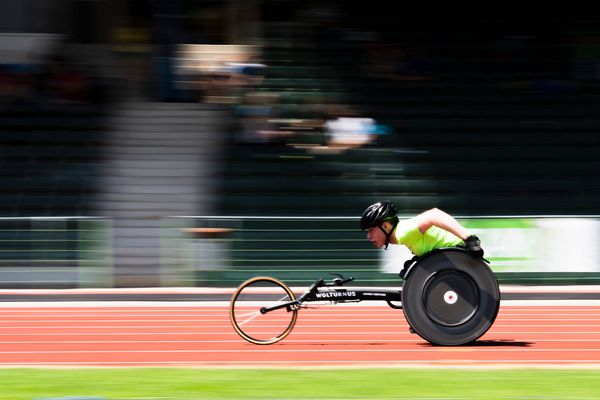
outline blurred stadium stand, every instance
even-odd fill
[[[518,16],[497,5],[492,12],[475,11],[473,16],[455,4],[440,7],[408,5],[402,13],[390,12],[404,7],[380,7],[379,11],[364,2],[346,6],[333,2],[319,10],[334,21],[328,25],[318,19],[304,20],[286,8],[291,2],[267,2],[273,7],[265,12],[265,58],[269,66],[260,92],[279,94],[281,112],[287,118],[304,118],[323,103],[340,102],[356,107],[363,114],[391,127],[391,133],[380,136],[374,144],[333,155],[312,154],[281,143],[230,146],[224,175],[222,214],[355,215],[374,199],[387,198],[395,201],[406,215],[434,206],[462,215],[551,214],[597,214],[600,194],[600,141],[596,131],[600,123],[600,83],[597,74],[577,75],[576,30],[589,26],[592,17],[529,4]],[[383,49],[383,71],[374,68],[368,57],[374,47]]]
[[[2,174],[2,192],[0,196],[2,216],[66,216],[89,215],[93,213],[94,197],[98,190],[98,178],[102,171],[103,153],[107,128],[107,110],[97,105],[85,105],[30,104],[26,105],[0,105],[1,145],[0,175]]]
[[[3,31],[42,32],[65,35],[67,55],[79,63],[88,62],[118,83],[119,102],[102,90],[106,83],[91,74],[77,75],[80,85],[90,79],[90,96],[83,99],[52,97],[44,89],[38,99],[27,95],[48,77],[38,71],[31,75],[12,64],[0,68],[1,177],[0,214],[5,217],[58,216],[100,216],[111,220],[116,286],[145,286],[161,284],[164,276],[163,219],[168,216],[209,214],[253,216],[358,216],[367,204],[382,198],[393,200],[405,216],[436,206],[458,215],[600,215],[600,39],[598,6],[592,3],[583,8],[529,2],[519,5],[518,13],[504,3],[473,9],[464,4],[365,2],[267,0],[254,2],[134,1],[57,1],[54,14],[40,1],[13,3],[0,19]],[[250,71],[253,83],[234,89],[229,103],[209,104],[209,94],[179,87],[181,77],[174,72],[176,46],[184,43],[249,44],[261,46],[261,67]],[[377,129],[365,144],[343,148],[332,146],[325,122],[342,116],[374,119]],[[262,249],[252,252],[237,241],[241,274],[201,272],[197,282],[240,279]],[[256,244],[257,231],[249,230],[238,240]],[[376,262],[360,252],[356,261],[372,268]],[[63,88],[79,69],[63,70]],[[314,259],[329,259],[327,249],[319,248]],[[58,285],[77,285],[77,278],[64,278]],[[302,229],[302,222],[288,221],[288,229]],[[35,3],[34,18],[23,18]],[[248,130],[269,132],[252,138]],[[26,218],[17,229],[30,229]],[[73,14],[79,16],[75,24],[67,23]],[[291,270],[285,277],[301,279]],[[119,13],[130,14],[124,23]],[[297,257],[310,253],[302,248]]]
[[[95,203],[103,168],[108,112],[104,106],[97,104],[57,104],[40,102],[23,104],[4,104],[0,106],[1,146],[0,172],[2,183],[0,198],[0,287],[43,287],[112,286],[109,240],[110,222],[88,217],[95,214]]]

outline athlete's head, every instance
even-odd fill
[[[390,237],[398,222],[397,210],[396,209],[392,202],[386,200],[372,204],[366,208],[361,217],[361,221],[360,222],[362,230],[367,230],[367,239],[372,242],[375,247],[379,248],[385,245],[386,250],[390,240]]]

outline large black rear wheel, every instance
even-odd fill
[[[403,311],[408,322],[417,334],[432,344],[449,346],[467,344],[480,338],[492,325],[498,312],[500,301],[500,293],[497,281],[492,271],[485,262],[458,248],[449,248],[435,251],[426,255],[419,260],[410,271],[403,284],[402,295]]]

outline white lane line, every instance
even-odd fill
[[[0,337],[35,337],[58,336],[129,336],[133,335],[162,336],[167,336],[171,335],[184,336],[216,337],[226,335],[237,336],[236,332],[232,329],[225,331],[201,332],[168,332],[90,332],[73,331],[56,333],[38,333],[34,334],[30,333],[6,333],[0,334]],[[368,338],[395,337],[401,336],[412,337],[417,341],[422,339],[418,336],[408,332],[408,325],[403,329],[395,331],[379,332],[367,332],[363,331],[345,332],[326,332],[304,331],[296,331],[292,332],[291,336],[337,337],[356,336]],[[523,340],[527,339],[534,340],[549,334],[556,335],[580,337],[582,335],[589,335],[593,337],[598,337],[598,331],[583,331],[574,333],[565,331],[517,331],[505,330],[507,331],[490,330],[486,335],[500,336],[504,339],[516,339]],[[582,341],[588,340],[583,337]]]
[[[237,333],[232,329],[227,331],[205,332],[146,332],[94,332],[56,333],[0,333],[0,337],[7,336],[30,336],[34,337],[59,336],[63,337],[70,336],[96,336],[100,337],[107,336],[171,336],[175,335],[182,336],[194,336],[203,335],[218,336],[229,335],[237,337]],[[331,332],[311,331],[293,331],[290,337],[303,335],[342,336],[346,336],[350,335],[355,336],[368,336],[365,340],[370,340],[374,337],[378,338],[390,336],[395,338],[399,335],[404,335],[414,337],[416,342],[422,339],[406,331],[376,332],[366,331]],[[579,332],[565,331],[498,331],[494,329],[489,331],[486,335],[533,335],[541,334],[564,335],[574,336],[581,335],[600,335],[600,331]],[[574,341],[587,341],[587,339],[574,339]],[[519,336],[518,340],[528,339]],[[482,339],[486,340],[487,336]],[[283,341],[287,342],[288,338]]]
[[[141,302],[124,304],[120,302],[64,302],[48,301],[31,303],[15,302],[0,302],[0,309],[4,312],[18,311],[31,312],[43,312],[50,308],[49,312],[56,310],[63,310],[67,312],[78,312],[82,309],[87,309],[94,312],[134,311],[147,312],[162,312],[175,310],[180,312],[209,311],[229,309],[230,304],[226,302],[219,304],[208,302],[185,303],[181,302]],[[500,304],[500,310],[536,310],[540,309],[559,310],[565,310],[582,308],[589,309],[600,309],[600,299],[592,301],[599,303],[595,305],[591,304],[589,300],[574,300],[563,305],[559,304],[546,304],[540,301],[534,302],[508,304]],[[306,303],[306,311],[314,310],[329,311],[340,309],[353,309],[359,312],[368,312],[372,310],[394,310],[385,303],[371,304],[356,302],[352,303],[325,304],[321,303]],[[242,304],[238,303],[236,307],[256,307],[264,304],[264,302],[247,302]]]
[[[185,324],[181,325],[165,324],[138,324],[116,325],[112,324],[104,325],[97,322],[93,325],[68,325],[54,326],[26,325],[0,326],[0,334],[7,333],[11,330],[27,331],[33,329],[65,330],[66,332],[79,329],[85,330],[94,329],[156,329],[160,332],[169,329],[178,331],[182,329],[200,333],[201,332],[229,331],[235,329],[229,323],[205,325],[203,324]],[[371,332],[385,332],[390,331],[395,332],[408,327],[407,321],[403,320],[395,324],[367,324],[369,325],[334,323],[335,324],[307,323],[304,321],[295,325],[292,332],[301,331],[312,331],[325,333],[328,332],[340,334],[356,331],[364,331],[371,328]],[[509,324],[493,324],[489,331],[513,329],[523,328],[532,332],[536,331],[547,332],[547,328],[554,328],[555,331],[578,333],[573,328],[584,328],[600,330],[600,325],[594,324],[563,324],[559,323],[555,324],[517,324],[513,323]],[[281,325],[275,321],[269,321],[273,323],[262,323],[260,327],[267,328],[280,327]],[[583,329],[582,333],[589,332]]]
[[[559,307],[584,306],[600,306],[600,300],[577,300],[570,299],[566,300],[501,300],[501,307],[505,306],[524,307],[538,306],[542,307],[546,307],[550,306]]]
[[[150,343],[154,344],[171,343],[229,343],[248,344],[239,338],[235,340],[52,340],[54,341],[45,340],[0,341],[0,345],[5,344],[105,344],[126,344],[133,344]],[[287,338],[281,344],[326,343],[340,344],[347,343],[356,343],[371,347],[374,340],[366,339],[291,339]],[[484,338],[479,340],[480,343],[488,343],[493,342],[498,344],[498,346],[514,347],[518,347],[523,340],[509,339],[500,339]],[[581,343],[582,339],[537,339],[531,342],[531,346],[540,343]],[[421,339],[378,339],[377,342],[394,343],[422,343]],[[468,346],[461,347],[448,347],[448,349],[468,349],[479,348],[478,345]],[[586,339],[585,342],[600,342],[600,339]]]
[[[36,310],[33,312],[24,312],[19,309],[8,310],[4,309],[0,309],[0,317],[15,318],[50,318],[60,316],[68,318],[73,317],[123,317],[184,317],[223,316],[228,315],[229,309],[224,308],[220,310],[195,310],[188,313],[182,313],[178,310],[165,314],[163,310],[159,310],[142,313],[137,312],[142,310],[133,310],[129,311],[117,310],[107,310],[101,313],[93,310],[86,312],[79,310],[62,310],[44,311],[44,309]],[[583,316],[593,318],[600,318],[600,309],[593,311],[584,308],[580,308],[569,310],[561,310],[559,311],[543,308],[536,310],[523,310],[523,312],[516,310],[500,310],[498,314],[498,318],[507,317],[536,317],[540,318],[553,317],[576,317]],[[331,310],[300,310],[299,315],[309,318],[323,316],[328,318],[345,317],[364,317],[369,316],[378,317],[403,316],[402,310],[374,310],[366,312],[345,309],[332,312],[328,312]]]
[[[71,317],[177,317],[190,317],[213,316],[228,315],[229,309],[221,309],[223,310],[205,311],[190,311],[190,313],[171,313],[163,314],[151,312],[143,313],[108,310],[106,313],[99,313],[95,311],[85,312],[78,310],[52,311],[37,310],[34,312],[23,312],[20,310],[0,310],[0,317],[21,318],[23,319],[44,317],[51,318],[58,316]],[[543,317],[547,316],[558,317],[574,317],[581,315],[593,318],[600,318],[600,310],[594,312],[584,309],[577,309],[566,312],[552,312],[542,308],[536,312],[517,312],[502,310],[498,313],[498,318],[505,317]],[[334,313],[330,313],[319,310],[310,311],[304,310],[300,310],[298,314],[309,318],[326,314],[328,319],[339,316],[362,317],[360,316],[388,317],[392,315],[403,315],[402,311],[398,310],[392,310],[380,312],[360,312],[345,310]],[[542,314],[538,311],[544,311]]]
[[[140,328],[184,328],[207,329],[224,328],[233,329],[231,324],[213,325],[174,325],[169,324],[165,325],[96,325],[74,326],[44,326],[43,329],[97,329],[95,328],[104,329]],[[357,327],[356,324],[310,324],[302,323],[302,325],[297,326],[293,329],[312,328],[353,328]],[[400,326],[407,326],[403,321],[400,325],[380,324],[369,324],[369,327],[376,328],[392,328]],[[0,329],[25,329],[38,328],[38,326],[0,326]],[[266,324],[262,327],[280,327],[280,325]],[[513,325],[516,326],[525,326],[529,327],[531,325]],[[578,325],[569,325],[573,327]],[[97,323],[100,321],[92,321]],[[130,323],[133,321],[125,321]],[[551,325],[554,326],[561,326],[559,325]],[[590,326],[588,325],[580,325],[583,326]]]
[[[50,321],[58,319],[56,318],[77,320],[86,319],[95,319],[104,321],[117,320],[131,320],[131,318],[136,318],[141,321],[150,319],[155,320],[172,320],[173,318],[189,320],[194,319],[216,318],[225,319],[229,319],[229,312],[224,310],[222,313],[206,314],[202,313],[192,314],[147,314],[143,315],[137,314],[113,314],[107,315],[85,314],[79,314],[75,315],[66,313],[25,315],[21,314],[16,315],[12,314],[7,315],[0,312],[0,321],[24,321],[28,320],[37,321]],[[403,312],[377,313],[364,313],[366,314],[343,312],[334,314],[312,313],[307,313],[300,311],[299,316],[308,319],[331,319],[390,320],[390,321],[404,316]],[[571,312],[559,314],[553,313],[546,314],[534,313],[530,314],[512,313],[499,313],[496,319],[532,319],[536,320],[557,319],[582,319],[600,321],[600,313],[596,314],[592,313],[575,313]],[[259,310],[238,310],[238,315],[245,312],[245,315],[253,315],[256,313],[260,314]]]
[[[155,315],[135,316],[120,315],[102,316],[87,315],[75,316],[70,315],[38,316],[0,316],[0,324],[44,324],[67,323],[120,323],[125,322],[132,323],[153,322],[157,323],[186,322],[216,322],[229,323],[230,319],[227,313],[216,315],[195,315],[185,316],[169,315],[164,317]],[[393,315],[358,315],[354,314],[348,315],[307,315],[300,312],[298,316],[299,323],[319,323],[323,321],[332,322],[354,322],[361,323],[388,322],[394,324],[405,321],[405,316],[401,313]],[[546,316],[540,315],[513,315],[501,314],[496,317],[495,325],[513,323],[527,322],[531,321],[552,323],[571,322],[587,322],[591,325],[600,325],[600,316],[571,314]],[[270,315],[268,320],[289,320],[281,313],[279,316]]]
[[[311,361],[301,360],[279,361],[235,361],[231,362],[225,361],[214,361],[210,362],[196,361],[169,361],[159,362],[155,361],[145,362],[110,361],[102,362],[31,362],[0,364],[0,368],[15,368],[50,367],[69,368],[73,367],[84,368],[125,368],[133,366],[144,368],[162,366],[182,366],[202,369],[207,368],[247,368],[251,366],[255,368],[270,368],[277,367],[291,370],[311,368],[341,369],[352,368],[370,369],[377,368],[416,368],[439,369],[460,369],[465,370],[478,369],[511,369],[515,368],[526,369],[596,369],[600,368],[598,361],[573,360],[533,360],[525,362],[518,360],[496,361],[486,361],[464,360],[450,361],[432,361],[428,362],[423,360],[371,360],[367,363],[357,360],[325,360]]]
[[[576,359],[558,360],[535,359],[526,361],[518,360],[506,360],[502,361],[488,360],[455,359],[451,360],[430,361],[422,360],[370,360],[366,362],[359,360],[321,360],[309,361],[305,360],[265,361],[212,361],[208,362],[200,361],[176,361],[172,360],[162,361],[108,361],[86,362],[12,362],[0,364],[0,368],[9,368],[48,367],[52,366],[68,368],[73,367],[112,368],[137,366],[142,367],[173,366],[184,366],[202,369],[219,367],[230,368],[246,368],[250,366],[254,368],[270,368],[275,367],[289,369],[324,368],[328,369],[355,368],[367,369],[376,368],[417,368],[440,369],[460,369],[467,370],[520,368],[551,369],[600,369],[600,363],[596,360],[589,361]]]
[[[62,306],[52,307],[44,307],[41,303],[39,307],[9,307],[10,303],[0,303],[0,313],[36,314],[71,313],[89,313],[98,314],[121,313],[180,313],[184,314],[195,313],[205,313],[228,312],[229,307],[189,307],[185,308],[169,307],[156,308],[140,306],[132,308],[116,307],[87,307],[83,306],[77,307],[73,306],[69,307]],[[355,307],[339,305],[322,306],[302,308],[299,310],[305,313],[348,313],[367,314],[375,312],[378,313],[388,313],[401,312],[401,309],[394,309],[388,306],[372,307]],[[552,307],[548,306],[528,307],[503,306],[499,308],[499,312],[529,313],[537,313],[541,312],[552,313],[566,313],[575,311],[586,312],[600,312],[600,307],[581,305],[574,307]],[[235,307],[238,309],[255,309],[262,304],[256,304],[252,305],[246,305]]]
[[[111,325],[88,325],[84,326],[44,326],[43,329],[62,330],[66,333],[79,329],[138,329],[142,328],[147,329],[174,329],[174,328],[203,330],[208,329],[234,329],[229,325]],[[497,327],[495,329],[504,328],[515,328],[519,327],[532,328],[555,328],[563,326],[566,329],[579,328],[599,328],[595,325],[569,324],[567,327],[562,324],[548,324],[531,326],[531,324],[511,324]],[[357,328],[356,324],[347,325],[345,324],[323,325],[322,324],[310,325],[303,324],[294,328],[294,332],[299,331],[303,331],[309,328],[320,328],[324,329],[333,328]],[[39,326],[8,326],[4,327],[0,327],[0,330],[18,330],[39,329]],[[376,328],[398,329],[408,326],[405,324],[401,324],[392,326],[388,325],[384,325],[370,324],[369,327]],[[334,332],[332,333],[342,335],[347,333],[347,330]],[[266,325],[262,328],[272,327],[270,328],[276,328],[280,326]],[[541,334],[546,331],[540,331]]]
[[[340,348],[296,349],[289,349],[281,345],[257,349],[189,349],[171,350],[155,349],[133,350],[95,350],[91,349],[73,350],[48,350],[26,351],[0,351],[0,354],[86,354],[134,354],[141,353],[145,354],[150,353],[158,354],[167,353],[198,353],[202,354],[225,353],[258,353],[262,354],[273,353],[326,353],[331,352],[340,353]],[[377,348],[359,349],[353,348],[343,349],[344,354],[351,353],[371,353],[375,352],[396,353],[447,353],[499,352],[503,353],[508,352],[515,352],[514,348],[508,348],[477,346],[471,346],[469,347],[425,347],[405,349],[383,348]],[[593,353],[600,352],[600,348],[522,348],[522,353],[527,352],[570,352]],[[600,358],[596,361],[600,362]]]
[[[148,322],[166,322],[164,323],[173,322],[225,322],[229,320],[228,318],[211,319],[205,318],[196,318],[174,319],[164,319],[160,318],[154,319],[32,319],[4,320],[0,318],[0,323],[30,323],[34,324],[41,323],[50,323],[54,324],[71,323],[87,323],[91,322],[100,324],[105,323],[125,323]],[[277,321],[277,319],[271,319],[271,321]],[[361,319],[356,321],[362,321]]]
[[[544,359],[514,360],[478,360],[470,359],[436,360],[431,361],[423,360],[370,360],[366,362],[359,360],[290,360],[250,361],[246,360],[228,361],[178,361],[174,360],[160,361],[92,361],[54,362],[50,361],[44,362],[14,362],[2,363],[2,368],[8,368],[12,365],[26,366],[31,365],[151,365],[165,365],[169,364],[194,365],[205,367],[213,365],[225,365],[229,367],[237,365],[264,365],[268,364],[287,365],[292,367],[296,364],[321,365],[348,364],[358,364],[357,368],[377,368],[379,364],[391,364],[395,367],[400,367],[404,364],[411,364],[411,369],[416,365],[431,366],[445,369],[456,365],[462,367],[477,369],[479,368],[478,364],[498,365],[515,364],[529,366],[536,364],[571,364],[596,365],[600,369],[600,364],[597,360],[561,359],[552,359],[548,360]]]
[[[65,307],[59,307],[48,309],[46,307],[26,308],[15,307],[15,308],[0,307],[0,314],[10,313],[25,314],[46,314],[63,313],[67,314],[78,313],[105,314],[110,313],[127,313],[131,312],[138,313],[162,313],[167,312],[170,314],[174,312],[183,313],[199,313],[222,312],[228,312],[229,308],[225,307],[212,308],[192,307],[184,309],[174,308],[170,309],[166,307],[164,308],[139,307],[133,308],[118,308],[120,307],[103,308],[83,307],[73,307],[69,308]]]
[[[508,321],[519,321],[523,320],[532,321],[582,321],[600,321],[600,317],[573,317],[572,315],[569,317],[560,317],[555,316],[549,317],[529,317],[523,316],[522,318],[518,318],[511,316],[499,315],[496,320],[497,322]]]
[[[0,310],[0,318],[7,317],[5,318],[31,319],[35,318],[40,320],[56,318],[56,317],[73,318],[85,317],[90,318],[108,318],[106,317],[125,318],[140,317],[144,318],[183,317],[187,318],[194,317],[209,317],[228,316],[228,310],[223,310],[222,312],[208,313],[180,314],[171,313],[167,314],[156,314],[152,313],[140,314],[116,313],[106,314],[84,313],[79,314],[63,313],[56,312],[58,313],[45,312],[32,314],[16,313],[6,314]],[[585,314],[588,315],[593,316],[596,314]],[[385,314],[378,314],[381,316],[385,316]],[[564,314],[568,316],[573,314]]]
[[[190,336],[203,335],[218,336],[227,335],[238,336],[236,332],[232,330],[225,332],[180,332],[182,331],[174,332],[97,332],[55,333],[50,333],[46,332],[42,333],[0,333],[0,337],[5,336],[59,336],[63,337],[70,336],[141,336],[145,335],[148,336],[161,336],[186,335]],[[318,334],[316,331],[314,334]]]
[[[168,310],[168,314],[154,314],[157,313],[164,313],[166,309],[139,308],[133,309],[124,309],[115,307],[110,309],[98,309],[81,307],[77,308],[67,308],[61,307],[49,310],[44,307],[40,307],[36,309],[10,308],[3,307],[0,302],[0,315],[4,315],[15,314],[20,316],[37,315],[96,315],[100,316],[105,315],[135,315],[144,316],[149,314],[158,315],[182,315],[180,316],[198,315],[215,314],[219,315],[229,312],[229,308],[225,307],[213,309],[206,309],[202,308],[196,309],[176,309]],[[600,308],[582,306],[574,308],[554,308],[546,307],[524,308],[515,307],[507,308],[500,308],[499,315],[529,315],[534,316],[550,314],[555,315],[571,315],[574,313],[584,313],[585,315],[596,316],[600,315]],[[396,313],[402,314],[402,310],[395,310],[388,307],[377,307],[379,308],[367,309],[359,308],[352,310],[345,308],[301,309],[299,314],[310,315],[328,314],[351,315],[388,315]]]
[[[4,323],[11,324],[18,323],[45,324],[68,323],[110,323],[165,322],[226,322],[230,319],[225,316],[222,318],[201,318],[167,319],[160,318],[144,319],[67,319],[63,320],[53,319],[16,319],[5,320],[0,318],[0,324]],[[394,323],[405,320],[403,316],[389,318],[373,318],[369,317],[361,318],[348,318],[344,317],[334,318],[301,318],[302,323],[317,323],[324,319],[330,322],[338,321],[343,322],[392,322]],[[555,321],[558,323],[569,321],[583,321],[600,322],[600,318],[589,318],[585,317],[579,318],[514,318],[498,317],[495,323],[504,325],[505,322],[514,321],[546,321],[550,322]],[[246,323],[255,319],[262,314],[259,313],[251,313],[243,315],[252,317],[243,323]],[[269,321],[288,321],[290,318],[269,318]]]
[[[197,308],[216,308],[229,307],[229,301],[172,301],[168,302],[162,301],[56,301],[52,302],[34,301],[32,302],[4,302],[0,303],[0,309],[9,308],[109,308],[140,308],[154,307],[158,309],[176,309]],[[554,308],[577,307],[600,307],[600,299],[594,300],[501,300],[501,307],[546,307]],[[343,307],[368,308],[384,308],[389,307],[385,304],[379,305],[373,305],[372,302],[366,301],[364,302],[329,305],[319,305],[323,307],[331,307],[339,308]]]

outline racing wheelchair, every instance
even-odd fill
[[[475,257],[460,246],[435,250],[407,261],[400,273],[403,283],[401,289],[388,289],[343,287],[354,278],[345,278],[340,275],[328,282],[322,279],[316,281],[298,298],[286,284],[272,277],[254,277],[242,283],[233,294],[229,309],[230,320],[236,332],[248,342],[260,345],[277,343],[286,337],[293,330],[300,310],[315,302],[347,303],[365,301],[385,301],[390,307],[403,310],[404,315],[412,330],[422,338],[434,345],[451,346],[463,345],[475,341],[488,331],[497,316],[500,303],[500,292],[496,277],[484,259]]]

